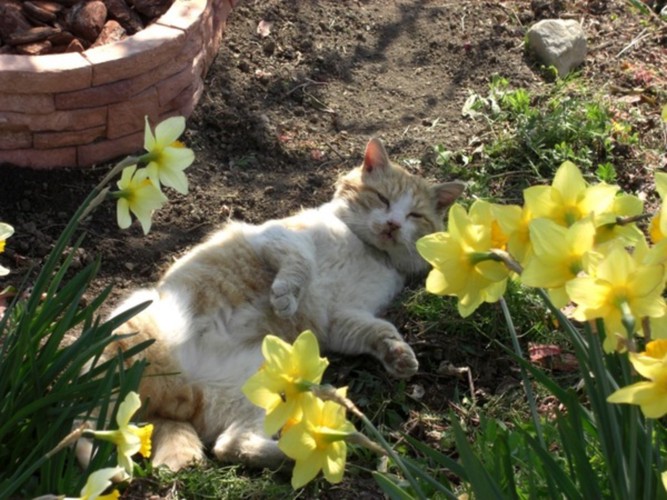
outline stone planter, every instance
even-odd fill
[[[0,165],[9,164],[33,168],[84,167],[141,151],[143,144],[144,116],[148,116],[152,124],[172,115],[190,116],[202,93],[204,77],[219,48],[228,15],[238,0],[176,0],[171,8],[153,24],[124,40],[78,53],[34,56],[16,55],[0,55]]]

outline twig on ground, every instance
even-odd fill
[[[645,28],[627,45],[618,53],[616,54],[615,58],[619,57],[637,44],[644,39],[649,37],[652,33],[647,33],[647,29]]]
[[[326,85],[329,83],[325,82],[318,82],[307,78],[305,82],[298,85],[293,88],[286,93],[286,96],[288,96],[300,89],[304,89],[312,85]]]

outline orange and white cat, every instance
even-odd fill
[[[203,458],[207,446],[219,460],[276,468],[286,459],[274,440],[263,433],[263,410],[253,406],[241,393],[241,385],[256,372],[263,361],[260,348],[264,336],[270,333],[291,341],[306,328],[314,331],[323,350],[351,354],[369,354],[377,358],[391,375],[403,378],[415,375],[419,365],[413,351],[390,322],[376,316],[402,289],[406,277],[426,271],[427,265],[416,252],[415,241],[422,236],[442,229],[446,209],[462,192],[463,184],[456,182],[433,185],[391,163],[381,142],[373,138],[367,145],[362,165],[339,179],[333,199],[322,206],[259,225],[230,222],[173,264],[155,288],[136,291],[116,310],[115,314],[143,302],[152,301],[150,306],[118,329],[116,333],[138,333],[111,346],[122,349],[150,337],[157,341],[141,354],[150,361],[139,391],[148,408],[145,417],[154,423],[153,462],[177,469]]]

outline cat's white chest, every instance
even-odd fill
[[[335,308],[347,306],[366,310],[373,313],[387,306],[392,299],[403,287],[403,277],[365,244],[340,220],[332,217],[326,224],[317,228],[313,236],[316,242],[317,272],[310,287],[311,293]]]

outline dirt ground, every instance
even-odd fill
[[[169,192],[170,202],[155,215],[151,233],[145,238],[138,224],[123,232],[116,227],[114,205],[109,201],[84,223],[88,235],[74,262],[78,267],[99,256],[103,266],[91,294],[108,284],[114,284],[114,299],[133,288],[155,282],[165,267],[228,217],[254,222],[285,216],[302,207],[311,207],[330,199],[335,178],[360,162],[367,139],[380,136],[392,157],[428,177],[446,180],[452,177],[434,163],[433,145],[442,144],[452,150],[465,148],[485,130],[485,123],[464,118],[460,112],[470,90],[486,95],[491,75],[503,75],[512,85],[538,92],[546,84],[538,65],[525,54],[523,42],[526,29],[538,19],[557,16],[581,20],[588,36],[589,54],[581,73],[595,86],[610,92],[635,87],[638,69],[649,67],[664,87],[667,34],[654,32],[631,45],[643,31],[642,16],[630,13],[629,2],[620,0],[506,1],[462,0],[354,0],[344,1],[246,0],[231,14],[222,47],[208,74],[206,90],[187,126],[185,141],[196,153],[196,161],[188,171],[191,192],[185,197]],[[30,171],[0,166],[0,218],[17,229],[0,261],[14,271],[2,283],[17,284],[31,267],[38,267],[74,210],[109,164],[88,170]],[[429,356],[446,356],[458,347],[449,345],[443,331],[436,337],[421,337],[416,349],[423,365]],[[441,401],[451,383],[421,373],[414,379]],[[493,391],[507,368],[500,362],[490,367],[478,385]],[[397,304],[392,318],[414,340],[418,328]],[[270,33],[263,38],[256,30],[261,20],[270,23]]]

